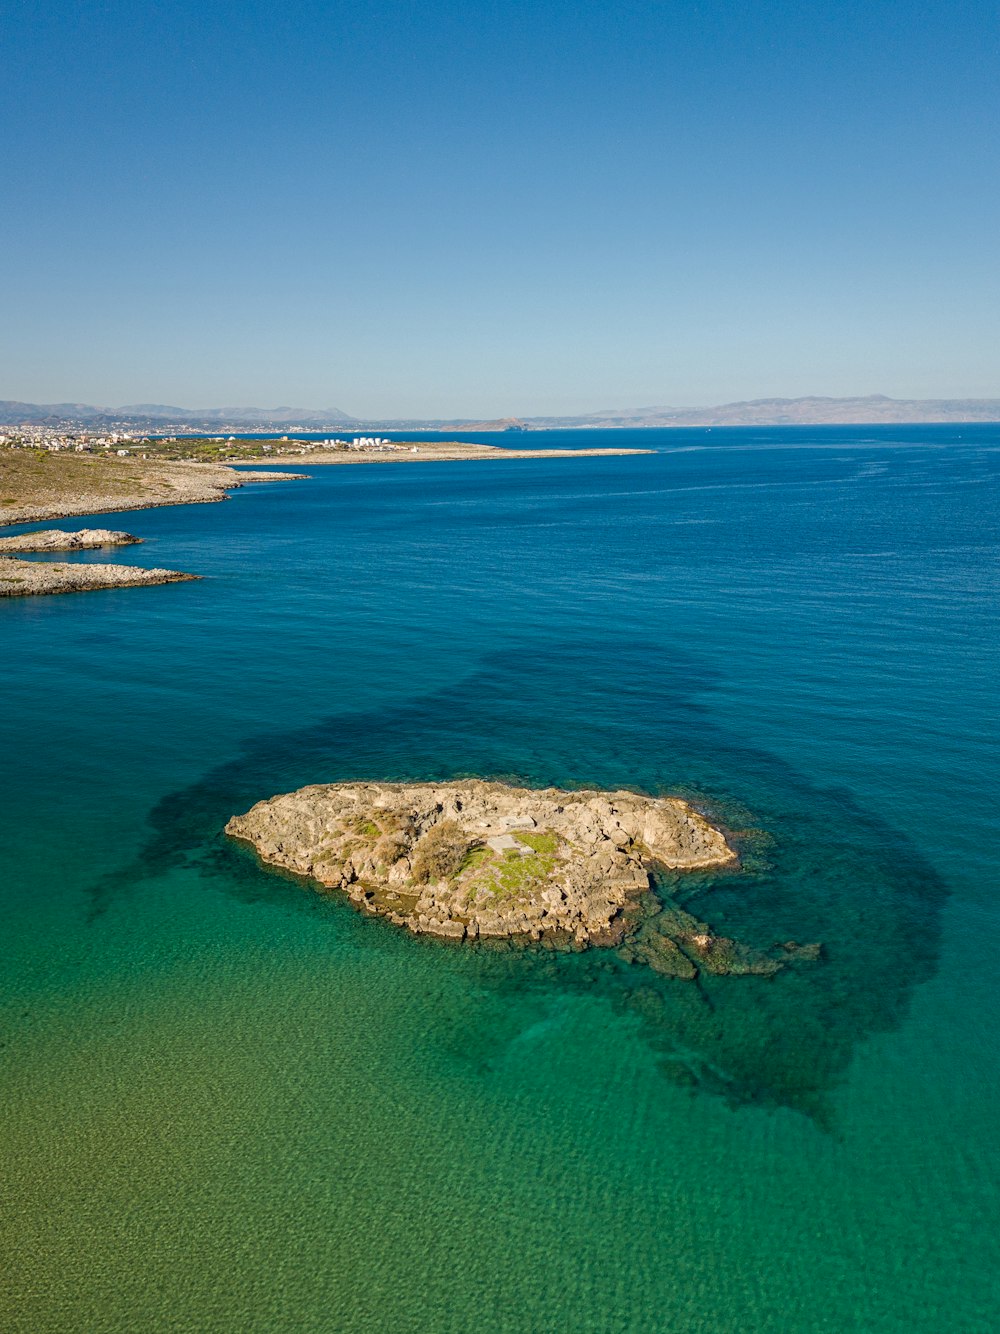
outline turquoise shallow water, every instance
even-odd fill
[[[999,428],[641,432],[650,457],[327,469],[296,485],[245,488],[224,505],[151,510],[113,519],[149,540],[120,559],[201,571],[203,582],[0,604],[3,904],[3,1268],[0,1322],[10,1330],[790,1331],[984,1331],[996,1328],[999,1272],[997,782]],[[353,777],[430,778],[464,774],[688,793],[748,836],[746,869],[736,878],[688,880],[679,890],[700,918],[752,941],[823,940],[824,962],[774,978],[672,983],[596,951],[577,957],[466,949],[410,938],[260,868],[218,837],[227,815],[300,783]],[[557,443],[598,444],[593,431]]]

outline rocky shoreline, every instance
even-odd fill
[[[414,932],[466,942],[494,938],[539,942],[558,948],[616,947],[621,957],[671,976],[694,979],[699,972],[772,974],[792,960],[817,957],[819,947],[788,942],[767,954],[720,935],[654,891],[651,872],[738,869],[738,859],[723,833],[682,799],[645,797],[631,792],[533,790],[476,780],[445,784],[348,783],[311,786],[261,802],[227,822],[227,835],[251,844],[263,861],[309,878],[321,889],[344,892],[358,908]]]
[[[182,504],[209,503],[225,500],[229,492],[250,483],[301,480],[308,474],[280,470],[280,464],[297,466],[448,462],[478,460],[554,459],[641,454],[653,451],[627,448],[514,450],[489,445],[454,442],[401,443],[390,452],[358,450],[298,450],[288,441],[275,442],[274,452],[254,458],[253,462],[271,466],[235,469],[225,462],[200,462],[187,459],[125,458],[23,449],[0,449],[0,526],[64,518],[79,514],[97,514]]]
[[[125,532],[106,529],[86,529],[70,532],[57,529],[50,529],[41,531],[0,538],[0,554],[28,552],[74,551],[140,544],[144,539]]]
[[[228,492],[254,482],[301,480],[303,473],[247,470],[239,472],[222,465],[116,458],[10,449],[0,450],[0,526],[64,518],[80,514],[98,514],[184,504],[218,502],[227,499]]]
[[[196,580],[197,575],[160,568],[143,568],[116,564],[86,563],[63,564],[54,562],[22,560],[11,556],[0,556],[0,598],[59,594],[170,583]]]
[[[269,471],[236,473],[230,468],[182,462],[165,464],[143,460],[55,454],[23,450],[0,451],[0,526],[86,514],[226,500],[228,491],[256,481],[300,480],[303,474]],[[106,529],[85,529],[74,532],[52,529],[0,538],[0,598],[39,596],[192,581],[201,576],[171,569],[95,563],[66,563],[18,559],[14,553],[74,552],[141,543],[144,539],[125,532]]]
[[[474,461],[479,460],[562,459],[649,454],[655,452],[649,449],[616,447],[569,449],[546,448],[534,449],[514,449],[500,446],[462,442],[394,442],[394,449],[386,451],[357,449],[341,450],[311,450],[304,452],[288,445],[270,456],[289,464],[301,460],[302,464],[343,465]]]

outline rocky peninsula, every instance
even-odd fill
[[[57,529],[48,529],[41,531],[0,538],[0,554],[30,552],[70,551],[96,549],[142,543],[143,539],[125,532],[106,529],[84,529],[71,532]]]
[[[384,449],[351,449],[333,450],[287,443],[275,444],[273,452],[263,457],[295,462],[299,457],[308,464],[335,465],[487,461],[579,459],[589,457],[610,457],[649,454],[654,450],[622,447],[572,448],[513,448],[477,443],[450,441],[413,442],[399,441]]]
[[[540,942],[558,948],[616,947],[625,961],[642,963],[671,976],[694,978],[699,972],[772,974],[792,958],[814,957],[817,948],[788,943],[767,954],[716,934],[654,887],[653,873],[738,869],[738,860],[723,832],[681,799],[648,797],[629,792],[532,790],[476,780],[443,784],[346,783],[311,786],[261,802],[226,824],[227,835],[251,844],[263,861],[309,878],[321,889],[344,892],[359,909],[417,933],[468,941],[496,938]]]
[[[0,598],[56,594],[169,583],[194,580],[200,576],[162,568],[143,568],[117,564],[87,563],[66,564],[46,561],[21,560],[11,556],[0,556]]]
[[[81,453],[17,445],[0,448],[0,526],[80,515],[226,500],[229,492],[249,483],[302,480],[307,474],[280,470],[275,464],[368,464],[450,462],[475,460],[564,459],[649,453],[649,450],[621,448],[523,450],[460,442],[394,442],[389,446],[335,449],[287,438],[235,442],[184,438],[179,440],[142,442],[143,454]],[[256,470],[228,464],[263,463],[270,466]]]
[[[238,472],[230,468],[206,463],[81,454],[18,448],[0,449],[0,526],[83,515],[184,504],[217,502],[227,499],[227,493],[248,483],[301,480],[302,473],[284,473],[273,470]]]

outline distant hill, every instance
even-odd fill
[[[797,398],[775,398],[741,401],[708,408],[653,407],[604,411],[585,416],[528,419],[532,427],[592,427],[787,425],[931,423],[936,422],[1000,422],[1000,399],[948,399],[902,400],[880,395],[840,398],[813,396]]]
[[[11,424],[59,419],[89,420],[111,409],[98,409],[86,404],[64,403],[42,405],[17,401],[0,400],[0,423]]]
[[[282,406],[273,408],[231,407],[200,409],[184,409],[166,405],[142,404],[125,406],[115,411],[127,416],[170,419],[178,421],[196,419],[200,421],[237,422],[267,425],[272,424],[294,424],[310,422],[322,425],[332,422],[349,422],[355,419],[337,408],[309,409]]]
[[[454,425],[455,429],[467,431],[502,431],[517,432],[529,429],[528,424],[523,419],[509,417],[507,418],[453,423],[449,422],[448,427]]]
[[[77,423],[97,426],[111,423],[143,426],[160,424],[210,428],[222,426],[303,426],[319,428],[353,422],[353,418],[338,408],[319,409],[234,407],[194,409],[158,404],[135,404],[112,408],[72,403],[39,404],[0,400],[0,423],[9,425],[27,423]]]
[[[357,419],[337,409],[227,407],[194,409],[158,404],[135,404],[114,408],[71,403],[38,404],[0,400],[0,425],[39,424],[96,428],[114,425],[163,432],[171,426],[190,431],[208,431],[302,427],[311,432],[348,425],[377,428],[517,431],[553,428],[584,428],[752,426],[793,425],[1000,422],[1000,399],[894,399],[883,395],[842,398],[816,396],[746,400],[713,407],[654,407],[608,410],[580,416],[485,419]]]

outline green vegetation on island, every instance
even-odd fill
[[[537,942],[557,949],[616,948],[621,959],[673,977],[692,979],[700,973],[772,975],[790,962],[816,960],[820,947],[793,942],[764,951],[719,934],[680,907],[656,873],[658,868],[675,872],[736,871],[739,864],[723,833],[684,801],[625,792],[531,790],[474,780],[450,784],[337,784],[309,787],[264,801],[226,824],[230,836],[250,843],[264,861],[308,877],[323,890],[344,892],[357,907],[416,933],[467,941],[494,938]]]

